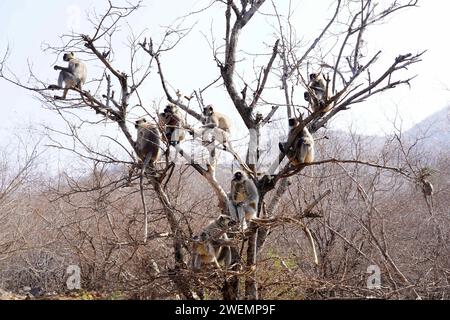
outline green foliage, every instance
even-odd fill
[[[294,257],[285,257],[287,258],[282,257],[272,248],[271,247],[268,251],[268,257],[274,261],[273,265],[277,272],[287,268],[291,269],[297,267],[297,263]],[[281,265],[283,261],[284,265]]]
[[[109,297],[108,296],[109,300],[124,300],[125,298],[125,297],[122,292],[118,291],[114,291],[114,293],[113,291]]]

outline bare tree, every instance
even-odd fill
[[[202,94],[220,80],[233,106],[240,116],[252,140],[244,158],[233,150],[227,149],[243,170],[248,172],[258,187],[260,198],[258,210],[265,221],[252,223],[241,246],[233,245],[233,268],[226,272],[217,272],[212,285],[201,275],[193,274],[187,266],[191,226],[184,224],[185,218],[167,184],[173,181],[172,171],[175,164],[168,157],[159,165],[155,175],[145,175],[170,230],[169,236],[172,241],[173,256],[167,274],[183,298],[193,299],[202,293],[195,288],[200,286],[217,285],[217,278],[226,280],[220,284],[224,299],[258,299],[258,259],[269,234],[279,227],[294,225],[301,228],[315,256],[315,244],[319,243],[319,257],[325,260],[324,246],[329,245],[327,237],[339,238],[366,260],[373,261],[354,241],[332,225],[330,218],[322,222],[323,236],[310,230],[311,221],[320,216],[314,213],[333,192],[323,189],[314,200],[305,192],[305,206],[301,213],[290,217],[279,214],[280,203],[290,189],[290,177],[297,177],[308,167],[321,168],[336,164],[357,187],[358,193],[370,212],[381,215],[373,205],[371,193],[354,180],[346,166],[371,168],[374,178],[388,172],[413,181],[416,174],[412,167],[402,167],[382,159],[376,162],[350,155],[346,158],[332,157],[296,167],[283,161],[285,154],[276,155],[266,173],[259,165],[263,156],[262,139],[266,127],[284,107],[288,118],[295,116],[300,122],[287,142],[287,148],[293,145],[306,126],[314,135],[339,113],[364,102],[373,96],[402,85],[409,85],[413,78],[400,72],[420,61],[423,53],[399,54],[390,64],[383,66],[378,63],[381,50],[370,56],[363,55],[367,28],[384,21],[398,11],[416,6],[418,1],[393,1],[387,5],[370,0],[334,0],[334,12],[319,34],[306,43],[296,39],[290,9],[286,17],[281,14],[276,4],[263,0],[221,0],[211,2],[211,6],[220,7],[224,12],[223,33],[213,35],[215,45],[212,54],[218,66],[218,79],[198,90],[192,90],[199,106],[203,106]],[[104,73],[100,79],[92,79],[90,85],[95,91],[73,88],[71,99],[55,102],[45,83],[30,71],[31,86],[20,81],[7,68],[8,51],[0,65],[0,77],[25,89],[34,91],[44,104],[59,113],[68,126],[67,134],[77,147],[55,141],[53,146],[73,152],[83,159],[95,162],[95,181],[103,181],[102,166],[111,164],[139,168],[141,164],[135,155],[137,151],[129,127],[134,106],[147,114],[156,122],[155,110],[150,110],[142,95],[146,81],[152,74],[152,67],[156,65],[163,92],[169,102],[178,106],[194,119],[202,121],[204,117],[190,107],[192,97],[186,99],[169,85],[172,80],[165,77],[164,60],[190,32],[191,28],[169,27],[158,44],[143,34],[131,35],[129,42],[129,70],[120,70],[114,63],[112,41],[120,25],[142,5],[139,1],[136,5],[116,6],[109,2],[109,8],[105,13],[91,19],[92,29],[90,34],[63,36],[64,47],[47,47],[48,52],[60,54],[67,51],[73,51],[102,66]],[[276,37],[267,41],[274,44],[267,49],[266,61],[257,70],[255,79],[245,79],[237,70],[246,46],[238,41],[256,15],[269,11],[277,31]],[[78,128],[70,124],[70,117],[75,116],[82,107],[96,112],[81,119],[81,124],[94,126],[104,120],[116,124],[127,145],[121,143],[110,137],[122,154],[97,150],[84,140]],[[326,113],[303,106],[297,90],[307,91],[310,68],[325,74],[326,86],[331,93],[324,103],[333,108]],[[181,146],[175,151],[188,160],[187,164],[207,182],[217,198],[219,213],[228,214],[228,194],[216,177],[217,167],[211,162],[205,166],[192,160]],[[381,253],[388,268],[402,279],[403,285],[411,287],[411,282],[400,270],[383,243],[384,231],[373,231],[370,216],[366,219],[354,217],[371,236],[370,240]],[[138,187],[139,173],[132,173],[131,180],[125,175],[107,183],[99,183],[91,189],[101,194],[112,188]],[[104,212],[117,245],[146,246],[134,236],[124,242],[110,216],[101,203],[97,203],[96,212]],[[283,93],[281,101],[270,101],[270,86],[281,86]],[[83,192],[83,188],[73,182],[69,191],[64,190],[64,197]],[[143,198],[150,198],[145,186],[141,184],[139,189]],[[239,283],[240,278],[245,278],[245,293],[241,295]],[[138,57],[147,56],[147,64],[143,66],[136,62]],[[114,83],[119,85],[119,92],[113,91]],[[330,47],[330,37],[337,44]],[[147,205],[144,200],[143,211],[147,213]],[[265,106],[271,106],[269,111],[263,112]],[[145,240],[150,236],[146,231]],[[158,205],[152,204],[152,210]]]

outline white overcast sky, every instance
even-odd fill
[[[390,122],[398,111],[405,129],[448,105],[450,98],[448,72],[450,68],[449,22],[450,0],[421,0],[418,8],[408,9],[391,17],[387,23],[373,28],[367,39],[371,48],[383,50],[384,64],[391,63],[396,54],[415,53],[428,49],[421,63],[411,68],[410,75],[419,74],[410,87],[396,89],[390,94],[380,96],[367,103],[357,105],[334,120],[331,128],[345,129],[351,126],[365,134],[384,133],[391,131]],[[0,35],[0,52],[2,56],[9,43],[12,53],[8,66],[20,77],[26,80],[27,71],[26,62],[30,62],[36,72],[42,74],[42,78],[53,82],[57,76],[51,67],[57,57],[41,51],[42,43],[60,44],[59,35],[69,32],[69,26],[80,25],[80,31],[86,31],[85,12],[94,9],[101,13],[106,2],[89,0],[67,1],[2,0],[0,4],[0,20],[2,24]],[[189,37],[182,44],[179,49],[164,56],[166,75],[174,87],[190,92],[216,78],[218,74],[209,46],[202,33],[208,35],[210,25],[216,26],[223,35],[223,10],[212,9],[203,14],[187,19],[186,25],[199,21]],[[43,108],[31,93],[0,80],[1,107],[0,143],[7,141],[11,135],[30,127],[38,127],[42,124],[57,126],[61,121],[55,113]],[[172,24],[175,18],[201,7],[210,1],[204,0],[145,0],[145,6],[129,21],[136,33],[148,28],[146,35],[158,38],[165,26]],[[296,21],[297,32],[303,32],[307,40],[315,36],[334,8],[331,0],[292,0],[293,6],[297,8]],[[240,48],[248,52],[269,52],[266,45],[273,43],[272,30],[268,25],[266,18],[259,16],[243,34]],[[126,39],[117,39],[115,43],[117,63],[126,65],[126,60],[120,60],[127,55]],[[224,109],[231,105],[223,89],[214,96],[209,95],[206,99]],[[156,81],[148,92],[148,99],[160,100],[164,94]],[[286,13],[287,0],[277,1],[281,13]],[[272,12],[271,2],[267,2],[262,8],[262,12]],[[90,76],[98,72],[91,66]],[[75,19],[79,10],[80,20]],[[155,72],[152,77],[158,79]]]

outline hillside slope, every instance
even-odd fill
[[[422,137],[424,138],[419,145],[426,150],[432,149],[436,151],[441,151],[450,150],[450,105],[430,116],[414,126],[412,128],[405,132],[405,136],[412,139],[418,137]]]

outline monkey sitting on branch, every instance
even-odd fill
[[[229,240],[226,234],[226,230],[230,222],[230,217],[223,215],[221,215],[202,230],[199,236],[194,236],[192,240],[192,270],[196,272],[204,270],[211,265],[215,266],[217,269],[222,270],[220,263],[223,263],[227,269],[231,264],[231,259],[232,259],[230,246],[223,244]]]
[[[291,146],[287,146],[287,142],[285,143],[279,143],[279,147],[280,151],[287,155],[289,160],[292,165],[297,166],[304,164],[312,163],[314,160],[314,139],[309,131],[305,125],[299,137],[296,139],[293,137],[295,129],[299,125],[299,121],[292,117],[289,121],[289,128],[288,141],[292,141]]]
[[[304,99],[309,102],[312,110],[312,112],[316,112],[320,111],[321,113],[325,113],[331,111],[332,105],[329,101],[328,80],[327,83],[321,73],[311,73],[309,76],[309,81],[307,89],[304,93]]]
[[[200,134],[203,145],[207,147],[210,153],[210,165],[214,165],[216,158],[216,141],[224,147],[222,149],[232,154],[235,159],[240,163],[241,167],[248,172],[253,172],[242,160],[232,147],[230,140],[231,130],[231,121],[224,115],[215,111],[213,105],[209,105],[203,109],[203,125],[200,129]]]
[[[160,133],[156,125],[149,122],[144,118],[135,121],[135,127],[137,130],[137,138],[135,142],[135,146],[137,154],[140,159],[144,164],[145,169],[148,165],[152,166],[159,158],[161,154],[161,138]]]
[[[420,184],[421,182],[421,187],[430,215],[432,215],[433,209],[433,197],[434,187],[432,183],[427,179],[430,175],[429,173],[422,173],[420,178],[419,179]]]
[[[54,96],[54,99],[61,100],[65,100],[67,96],[69,89],[74,88],[81,90],[86,81],[87,73],[87,68],[85,64],[80,60],[76,58],[73,52],[69,53],[65,53],[63,56],[64,61],[68,62],[68,67],[54,66],[54,70],[60,70],[58,81],[58,85],[51,85],[47,88],[53,90],[64,89],[63,95],[62,97]]]
[[[247,223],[257,218],[257,214],[259,201],[259,194],[256,186],[252,179],[248,177],[245,173],[241,171],[235,172],[231,181],[231,189],[229,197],[229,209],[231,218],[239,223],[244,232],[247,228]]]
[[[422,190],[425,196],[432,196],[433,194],[434,188],[431,182],[426,179],[422,179]]]
[[[226,116],[220,113],[215,111],[213,105],[209,105],[203,109],[203,126],[199,129],[201,129],[201,136],[203,145],[207,147],[210,153],[211,160],[214,160],[216,155],[215,151],[216,147],[216,141],[224,145],[224,150],[231,149],[229,142],[230,130],[231,126],[230,121]]]
[[[183,119],[181,114],[176,105],[170,104],[166,106],[163,112],[158,115],[160,127],[164,130],[165,138],[171,146],[176,146],[185,139],[185,123]]]
[[[209,105],[203,109],[203,115],[204,117],[203,124],[202,128],[207,129],[211,129],[218,128],[227,133],[230,133],[230,120],[224,115],[220,113],[215,111],[213,105]]]

